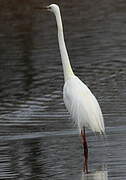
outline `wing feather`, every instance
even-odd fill
[[[105,129],[104,128],[104,122],[101,110],[99,105],[98,102],[95,97],[91,92],[90,89],[77,77],[75,76],[68,80],[67,80],[64,86],[63,95],[65,105],[75,123],[77,124],[80,130],[84,127],[88,127],[89,128],[93,130],[91,131],[97,132],[104,133]]]

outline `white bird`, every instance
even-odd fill
[[[105,132],[103,116],[99,105],[98,102],[95,97],[91,92],[89,88],[74,74],[70,64],[70,62],[65,43],[64,38],[62,22],[61,15],[59,7],[55,4],[52,4],[48,6],[47,5],[46,9],[54,13],[56,19],[58,31],[58,39],[61,56],[62,63],[63,67],[64,77],[65,82],[63,90],[63,97],[65,105],[72,118],[77,125],[79,129],[80,133],[82,137],[82,141],[84,150],[84,172],[85,170],[87,174],[88,172],[88,149],[85,132],[85,128],[89,128],[94,132],[99,132],[100,134],[104,134]]]

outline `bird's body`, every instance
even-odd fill
[[[99,105],[94,95],[92,94],[90,90],[76,75],[73,76],[65,82],[63,92],[63,96],[66,107],[75,123],[77,124],[80,131],[83,130],[84,127],[86,127],[90,128],[94,132],[104,133],[104,125],[102,113]]]
[[[80,133],[82,137],[82,141],[84,148],[84,153],[85,159],[84,164],[84,171],[85,169],[88,174],[88,150],[85,132],[85,127],[91,128],[90,129],[94,132],[98,132],[101,134],[105,132],[104,123],[102,113],[99,105],[95,97],[91,92],[89,88],[74,74],[70,64],[70,62],[65,43],[64,38],[62,22],[60,11],[59,7],[55,4],[51,4],[50,6],[47,6],[47,9],[52,12],[53,12],[56,18],[57,25],[58,31],[58,38],[61,57],[63,67],[64,77],[65,82],[63,90],[63,97],[66,107],[72,118],[77,125],[80,131]]]

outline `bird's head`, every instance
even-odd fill
[[[51,12],[55,13],[60,10],[59,9],[58,5],[54,4],[50,4],[52,5],[46,6],[46,9]]]

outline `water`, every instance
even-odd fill
[[[48,4],[48,2],[31,0],[27,1],[11,1],[0,1],[0,76],[0,175],[0,179],[16,179],[25,180],[29,179],[62,180],[78,180],[95,179],[100,180],[104,179],[117,180],[123,180],[126,176],[126,126],[125,122],[126,112],[126,70],[126,25],[125,21],[126,17],[126,4],[124,0],[96,1],[85,1],[79,0],[70,2],[66,1],[58,3],[62,8],[65,36],[73,68],[76,73],[91,89],[99,101],[104,115],[106,128],[106,138],[96,137],[91,131],[87,131],[89,146],[89,162],[90,174],[86,177],[82,171],[82,150],[81,141],[76,128],[72,123],[66,110],[62,98],[63,76],[59,50],[58,47],[56,25],[54,16],[48,12],[36,10],[35,7]]]

